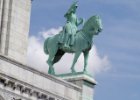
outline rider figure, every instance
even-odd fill
[[[76,33],[78,29],[77,28],[79,25],[83,23],[83,19],[81,17],[78,21],[76,14],[75,15],[76,11],[77,7],[78,7],[77,2],[74,2],[64,16],[67,20],[67,21],[64,27],[63,28],[63,34],[61,38],[63,40],[60,40],[64,42],[62,42],[64,45],[64,47],[69,48],[74,44],[74,36]]]

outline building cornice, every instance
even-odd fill
[[[5,61],[15,65],[19,67],[34,73],[39,75],[48,79],[56,82],[57,83],[63,84],[65,86],[73,89],[80,92],[82,91],[80,87],[73,84],[65,81],[61,79],[51,75],[43,73],[33,68],[28,66],[29,65],[25,65],[21,63],[16,61],[13,59],[7,57],[0,54],[0,59],[1,59]]]

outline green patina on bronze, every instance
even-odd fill
[[[64,44],[64,48],[69,49],[70,49],[70,45],[71,47],[74,43],[74,37],[76,33],[78,30],[78,28],[77,27],[81,24],[83,23],[83,19],[82,18],[78,19],[75,13],[76,13],[77,6],[78,8],[77,2],[74,2],[64,16],[66,19],[66,23],[64,27],[63,26],[63,31],[61,31],[61,37],[60,35],[59,42],[63,44]]]
[[[86,72],[78,72],[74,73],[69,73],[56,75],[55,76],[59,77],[63,77],[61,78],[66,77],[73,76],[86,75],[90,77],[93,77],[91,75]]]
[[[77,6],[77,2],[74,2],[68,11],[65,15],[66,19],[67,17],[67,22],[65,26],[64,26],[62,31],[58,34],[52,37],[47,38],[44,43],[44,52],[49,55],[47,62],[49,66],[49,68],[48,73],[51,74],[55,75],[55,71],[54,70],[53,65],[58,62],[65,53],[75,53],[75,55],[71,68],[72,73],[74,73],[76,72],[74,67],[76,62],[82,52],[84,55],[84,68],[83,72],[86,72],[87,70],[87,64],[89,52],[92,46],[92,40],[94,36],[94,35],[98,35],[99,31],[100,33],[102,29],[102,23],[100,17],[97,15],[90,17],[84,24],[83,28],[80,30],[79,31],[77,27],[82,23],[83,23],[83,19],[78,20],[75,13]]]

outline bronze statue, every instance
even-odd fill
[[[63,26],[63,31],[61,32],[62,36],[61,34],[59,41],[60,41],[60,43],[64,44],[65,49],[66,48],[70,48],[70,45],[71,47],[74,43],[74,37],[78,29],[77,27],[81,24],[83,23],[83,19],[82,18],[78,19],[76,15],[76,11],[77,7],[78,7],[77,2],[74,2],[64,16],[67,20],[67,21],[64,27]]]
[[[84,70],[82,71],[86,72],[87,71],[87,67],[88,55],[90,50],[92,46],[92,39],[94,35],[98,35],[99,31],[100,33],[102,29],[102,23],[100,18],[98,15],[90,17],[84,24],[83,28],[82,29],[77,31],[77,26],[84,22],[83,21],[82,19],[79,23],[75,14],[75,12],[77,7],[77,3],[75,2],[70,8],[66,14],[65,15],[66,19],[67,17],[67,22],[65,26],[64,27],[63,31],[62,31],[58,34],[52,37],[47,38],[44,43],[44,52],[49,55],[47,62],[49,66],[48,74],[49,73],[54,75],[55,73],[53,66],[54,64],[58,62],[65,53],[75,53],[75,55],[71,68],[72,73],[74,73],[76,72],[74,68],[76,62],[81,53],[85,54],[84,55]],[[65,31],[67,32],[64,32]],[[69,46],[66,46],[67,45]]]

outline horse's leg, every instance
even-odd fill
[[[81,53],[81,51],[77,52],[76,51],[75,55],[72,66],[71,67],[72,73],[76,72],[75,71],[74,67]]]
[[[54,63],[58,62],[64,54],[65,52],[59,50],[58,52],[57,50],[57,52],[54,57],[54,54],[50,54],[47,62],[49,66],[49,68],[48,73],[54,75],[55,75],[54,66],[53,68]]]
[[[57,63],[61,58],[64,54],[66,52],[59,50],[58,51],[55,56],[53,60],[53,64]]]
[[[53,61],[55,56],[58,49],[56,45],[56,48],[51,48],[51,50],[49,50],[49,57],[47,61],[47,62],[49,66],[49,68],[48,73],[54,75],[55,75],[55,71],[53,65]]]
[[[48,73],[54,75],[55,74],[53,66],[53,60],[54,56],[50,55],[49,56],[49,57],[47,61],[47,62],[49,66],[49,68]]]
[[[87,67],[88,59],[89,51],[85,51],[83,52],[84,54],[84,68],[83,72],[87,72]]]

